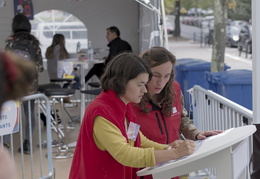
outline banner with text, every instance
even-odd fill
[[[19,131],[19,121],[18,116],[19,102],[17,101],[12,101],[12,100],[4,103],[0,109],[0,136],[9,134],[14,133]]]

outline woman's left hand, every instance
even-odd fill
[[[201,140],[205,139],[209,136],[216,135],[222,133],[222,131],[216,130],[212,131],[207,131],[199,133],[196,137],[197,140]]]

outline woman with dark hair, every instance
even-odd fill
[[[193,153],[195,146],[193,141],[186,140],[178,145],[172,144],[170,145],[177,147],[172,150],[166,150],[171,146],[156,143],[147,139],[139,130],[139,126],[133,113],[130,103],[139,103],[142,97],[147,91],[145,85],[151,77],[151,72],[147,63],[134,54],[127,53],[123,53],[113,58],[106,68],[101,80],[102,92],[96,99],[87,106],[79,134],[69,177],[71,179],[79,178],[98,179],[113,179],[117,178],[124,179],[134,179],[138,178],[136,174],[138,168],[145,167],[154,166],[158,163],[164,162],[182,157]]]
[[[13,51],[13,46],[15,43],[15,41],[22,41],[26,44],[27,42],[28,44],[32,43],[34,47],[34,51],[36,55],[33,59],[29,59],[35,63],[36,70],[39,72],[41,72],[44,70],[43,66],[43,62],[41,53],[40,44],[39,40],[34,36],[31,33],[31,24],[29,20],[25,15],[21,14],[17,14],[13,19],[12,26],[12,35],[8,37],[6,41],[6,45],[5,50],[8,51]],[[32,88],[29,92],[29,94],[32,94],[36,92],[38,88],[38,74],[39,73],[35,74],[34,79],[35,79],[33,83]]]
[[[24,32],[29,33],[31,32],[31,24],[29,20],[25,15],[21,14],[17,14],[13,19],[12,26],[12,32],[15,34],[20,32]]]
[[[141,53],[140,57],[149,64],[153,75],[152,78],[146,85],[148,91],[143,97],[140,103],[132,105],[135,114],[138,122],[141,126],[140,131],[149,139],[162,144],[169,144],[175,141],[179,142],[180,137],[179,136],[181,132],[187,139],[194,140],[199,140],[204,139],[208,136],[214,135],[220,133],[220,131],[209,131],[203,132],[197,129],[192,123],[188,117],[187,111],[184,107],[183,102],[183,96],[180,89],[180,85],[174,80],[174,68],[176,61],[176,59],[174,55],[166,49],[162,47],[153,47]],[[145,176],[146,179],[153,177],[151,176]]]
[[[65,38],[63,34],[55,34],[53,37],[52,43],[47,49],[45,54],[47,61],[47,66],[48,72],[50,79],[56,79],[58,78],[57,73],[57,64],[59,60],[67,59],[71,57],[70,56],[66,49],[65,44]],[[74,80],[77,82],[73,84],[72,89],[78,89],[80,86],[80,79],[76,74]],[[67,84],[64,84],[63,88],[67,88],[68,87],[70,83],[65,83]]]
[[[29,60],[34,63],[35,71],[36,69],[37,73],[33,74],[32,75],[33,79],[34,79],[29,90],[27,91],[27,95],[29,95],[37,93],[38,88],[38,72],[44,71],[41,50],[39,46],[40,44],[37,38],[31,34],[30,35],[31,29],[31,25],[29,20],[25,15],[21,14],[17,14],[13,19],[12,26],[12,35],[8,37],[6,46],[6,51],[10,51],[14,53],[16,49],[15,50],[15,46],[19,43],[25,46],[32,47],[31,49],[30,47],[30,54],[31,52],[29,59],[19,59],[22,60]],[[28,116],[29,112],[30,112],[32,117],[31,122],[31,127],[33,132],[35,126],[34,109],[34,100],[30,100],[30,111],[29,110],[28,102],[24,102],[24,108],[25,116]],[[26,120],[26,134],[25,139],[23,145],[23,150],[25,154],[30,154],[30,150],[29,131],[29,121],[27,117]],[[7,136],[4,140],[8,146],[9,141],[11,140]],[[19,151],[21,151],[20,148]],[[21,54],[16,54],[19,55]]]

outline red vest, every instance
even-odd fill
[[[136,174],[138,169],[130,167],[126,167],[118,162],[106,151],[101,151],[96,145],[93,136],[93,128],[94,118],[97,116],[101,116],[108,120],[116,126],[121,130],[122,134],[128,142],[124,121],[126,116],[129,122],[131,121],[136,123],[131,106],[132,105],[125,105],[121,99],[117,97],[113,91],[109,91],[107,92],[103,92],[92,102],[88,106],[85,113],[84,118],[82,122],[72,163],[69,179],[130,179],[134,179],[139,178]],[[140,147],[140,136],[138,135],[134,145],[136,147]]]
[[[179,139],[179,133],[181,117],[182,112],[181,97],[180,85],[176,82],[173,82],[173,87],[175,94],[173,104],[173,112],[171,116],[169,117],[165,116],[162,112],[162,109],[158,107],[151,102],[150,101],[147,105],[148,109],[152,110],[148,113],[144,113],[134,104],[132,104],[133,109],[137,119],[137,123],[141,125],[140,129],[143,134],[149,139],[156,142],[163,144],[168,144],[174,141]],[[152,178],[153,177],[149,175],[144,177],[146,179]],[[175,178],[178,179],[178,177]]]

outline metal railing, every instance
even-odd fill
[[[52,161],[52,137],[50,115],[50,111],[51,111],[49,99],[45,95],[41,94],[35,94],[33,95],[26,96],[20,100],[18,108],[19,131],[16,133],[8,135],[9,140],[10,146],[9,150],[16,164],[18,177],[24,179],[36,179],[54,179],[55,175],[53,166]],[[30,154],[24,154],[23,142],[25,137],[26,129],[25,119],[28,119],[29,125]],[[40,112],[46,114],[46,127],[43,126],[40,117]],[[24,114],[23,108],[21,104],[26,103],[24,102],[28,103],[28,115]],[[33,103],[35,114],[31,113],[31,103]],[[5,136],[0,136],[1,144],[7,135]],[[32,122],[35,122],[34,131],[32,128]],[[33,119],[32,115],[34,116],[35,121],[31,120]],[[21,150],[18,153],[17,150]]]
[[[193,119],[194,125],[199,129],[203,131],[216,130],[225,130],[231,128],[238,127],[246,125],[253,125],[253,112],[250,110],[222,96],[212,91],[203,88],[197,85],[195,85],[192,90],[190,90],[191,97],[192,101]],[[252,135],[249,138],[248,154],[248,158],[250,158],[253,152],[253,146]],[[215,168],[208,168],[208,173],[216,176],[216,172]],[[249,179],[249,170],[247,176]],[[248,170],[249,168],[249,162],[248,164]]]
[[[194,123],[199,129],[204,130],[225,130],[234,127],[239,127],[245,125],[249,125],[253,124],[253,115],[252,111],[226,98],[214,92],[209,90],[205,90],[205,89],[199,86],[195,85],[192,92],[192,101],[193,111]]]

